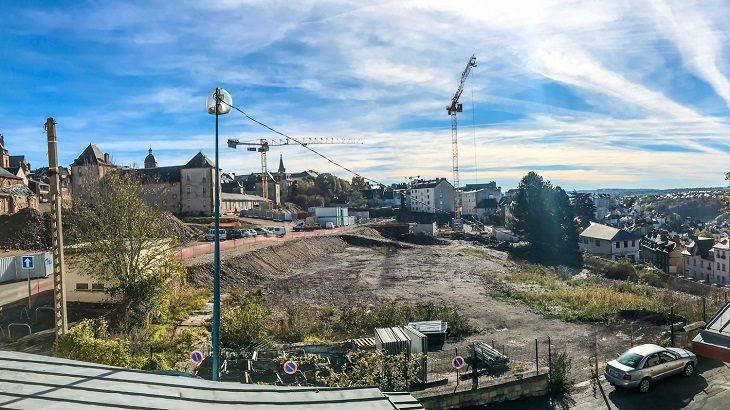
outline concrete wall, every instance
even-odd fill
[[[547,369],[543,369],[544,373],[539,375],[516,379],[509,380],[501,384],[483,387],[475,390],[467,390],[431,396],[416,396],[420,403],[427,409],[453,409],[483,406],[490,403],[495,403],[510,400],[516,400],[522,398],[543,396],[547,394],[549,379]],[[470,380],[464,383],[470,385]]]

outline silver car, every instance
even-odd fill
[[[605,377],[613,386],[631,388],[638,388],[640,392],[645,393],[649,391],[653,383],[661,379],[675,374],[692,375],[697,364],[697,357],[690,351],[679,348],[666,348],[651,344],[644,344],[630,349],[616,359],[607,363],[605,371]]]

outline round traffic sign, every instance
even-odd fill
[[[298,368],[298,367],[297,363],[292,360],[288,360],[288,361],[284,363],[283,368],[284,372],[287,374],[291,375],[297,372]]]
[[[451,363],[452,367],[453,367],[458,370],[464,367],[465,366],[465,362],[462,356],[456,356],[452,359]]]
[[[190,353],[190,361],[197,365],[201,364],[204,359],[204,357],[203,353],[197,350],[194,351]]]

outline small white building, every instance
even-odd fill
[[[633,262],[639,261],[639,247],[640,238],[628,231],[597,223],[591,223],[592,224],[580,234],[579,248],[581,252],[589,252],[600,257],[613,260],[622,259],[628,259]]]
[[[709,283],[713,274],[713,254],[714,238],[700,237],[694,239],[687,244],[686,248],[682,253],[684,260],[685,276],[697,280],[703,280]]]
[[[335,226],[345,226],[352,225],[356,223],[354,216],[350,216],[347,207],[332,206],[334,207],[310,207],[309,210],[310,215],[315,218],[315,223],[323,227],[325,227],[328,222],[330,222]]]

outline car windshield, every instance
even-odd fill
[[[617,361],[623,365],[628,366],[632,368],[636,368],[642,360],[644,356],[628,351],[618,357]]]

